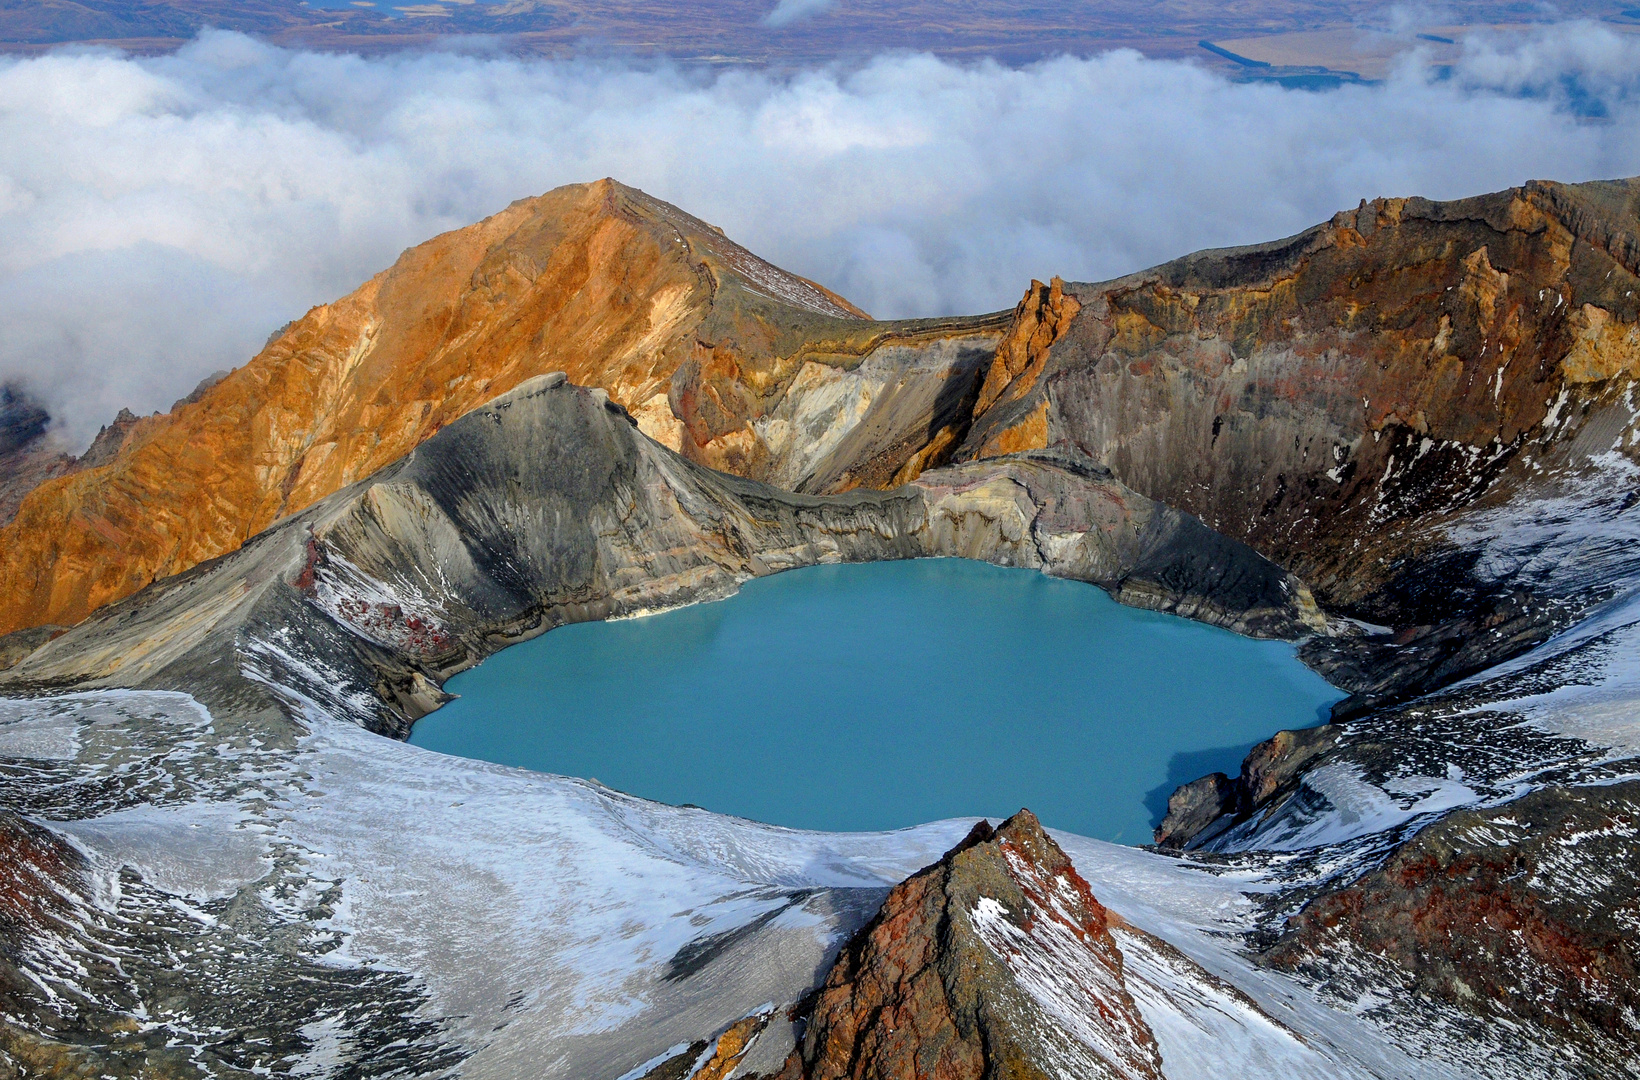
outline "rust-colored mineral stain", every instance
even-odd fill
[[[995,432],[987,439],[978,456],[982,458],[996,457],[1046,447],[1048,443],[1048,415],[1049,403],[1045,398],[1024,418],[1012,425]]]

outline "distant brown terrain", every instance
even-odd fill
[[[766,23],[776,0],[579,0],[510,0],[494,4],[476,0],[360,0],[350,5],[322,6],[294,0],[0,0],[0,51],[29,53],[73,42],[105,44],[144,54],[175,49],[207,27],[244,31],[283,45],[370,53],[434,46],[460,35],[495,36],[504,50],[521,55],[558,55],[589,48],[627,55],[667,55],[687,62],[773,64],[812,62],[895,49],[923,50],[954,57],[992,56],[1009,64],[1128,46],[1157,57],[1191,56],[1234,70],[1236,62],[1207,53],[1197,44],[1204,39],[1222,42],[1379,27],[1389,6],[1377,0],[1161,0],[1047,0],[1027,6],[993,0],[811,0],[811,15],[775,27]],[[1508,0],[1475,0],[1444,16],[1445,26],[1518,25],[1548,18],[1540,5]],[[1633,0],[1562,0],[1556,16],[1602,19],[1616,25],[1640,26]]]

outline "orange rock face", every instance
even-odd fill
[[[820,341],[819,354],[857,353],[881,329],[850,304],[813,283],[778,270],[682,212],[608,180],[521,201],[480,223],[421,244],[352,294],[292,323],[252,361],[170,413],[130,424],[111,460],[43,484],[29,494],[0,538],[0,634],[44,623],[74,623],[104,604],[233,549],[259,530],[396,460],[461,414],[535,375],[563,369],[575,383],[604,387],[655,438],[706,462],[755,472],[759,453],[746,422],[780,394],[803,358],[800,342]]]
[[[1082,304],[1064,292],[1064,282],[1056,276],[1048,286],[1033,280],[1025,296],[1016,307],[1011,325],[988,372],[975,406],[975,414],[983,414],[1008,391],[1010,398],[1017,398],[1029,391],[1046,362],[1049,349],[1065,333]]]

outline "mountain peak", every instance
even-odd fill
[[[761,408],[760,387],[783,388],[786,375],[760,373],[820,333],[846,337],[868,326],[862,311],[817,284],[775,268],[695,217],[609,178],[555,189],[416,246],[348,296],[312,310],[282,330],[247,364],[179,403],[170,414],[141,420],[91,468],[47,481],[25,496],[5,534],[0,577],[16,585],[0,598],[0,634],[44,623],[72,624],[106,603],[234,549],[269,524],[361,479],[405,454],[467,411],[536,375],[562,370],[577,384],[601,387],[659,441],[682,451],[691,419],[671,403],[680,371],[688,402],[701,401],[712,413],[693,424],[698,444],[738,432]],[[687,387],[715,379],[708,394],[690,394]]]
[[[1160,1049],[1124,982],[1122,954],[1110,932],[1114,920],[1030,810],[1022,810],[994,830],[983,820],[938,862],[893,888],[878,915],[844,947],[816,998],[804,1036],[781,1073],[781,1080],[854,1080],[866,1077],[1032,1078],[1054,1076],[1148,1078],[1161,1076]]]

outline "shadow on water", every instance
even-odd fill
[[[1152,827],[1159,826],[1166,815],[1168,799],[1178,787],[1214,772],[1222,772],[1232,777],[1239,774],[1242,761],[1258,742],[1247,743],[1196,751],[1176,752],[1169,760],[1166,778],[1163,783],[1147,791],[1142,802],[1150,813]]]
[[[1222,772],[1231,777],[1239,775],[1241,765],[1249,752],[1264,740],[1198,751],[1177,752],[1169,759],[1167,775],[1163,783],[1147,791],[1142,802],[1150,814],[1152,827],[1159,826],[1166,815],[1169,796],[1180,786],[1215,772]],[[1334,703],[1316,706],[1314,727],[1330,723]]]

